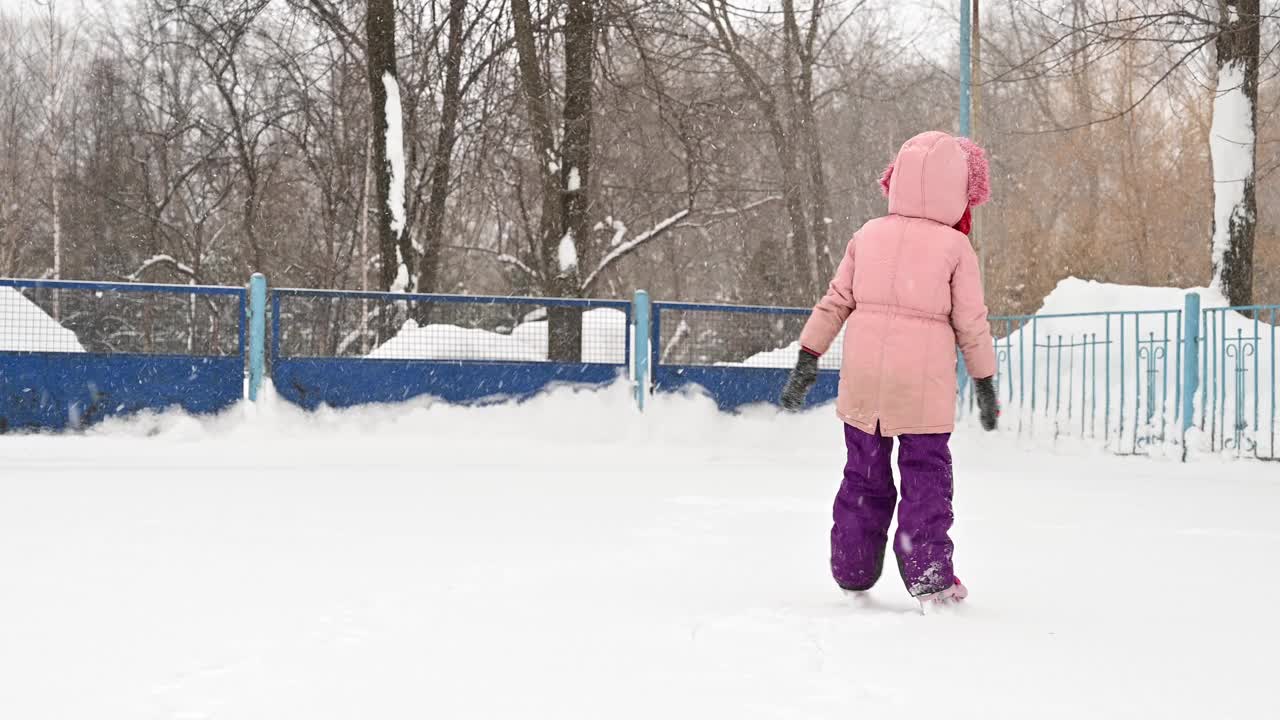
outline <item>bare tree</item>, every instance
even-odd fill
[[[564,27],[565,77],[562,142],[558,147],[552,131],[552,102],[550,84],[545,74],[534,31],[534,23],[528,0],[512,0],[519,68],[540,181],[542,210],[539,221],[540,271],[546,293],[562,297],[579,296],[579,243],[587,234],[591,151],[591,106],[594,78],[592,67],[595,49],[594,0],[569,0]],[[571,309],[555,308],[549,314],[549,355],[553,360],[577,361],[581,354],[581,315]]]
[[[396,14],[393,0],[371,0],[368,4],[365,23],[366,31],[367,67],[370,96],[371,126],[373,130],[373,166],[378,170],[374,200],[381,258],[381,287],[386,290],[409,292],[414,290],[414,250],[406,232],[405,188],[406,178],[400,91],[397,69],[396,42]]]
[[[437,291],[446,200],[448,195],[453,154],[458,134],[458,123],[462,102],[462,68],[467,0],[450,0],[448,16],[448,46],[445,59],[445,79],[441,102],[441,115],[431,164],[429,197],[425,228],[422,233],[422,251],[418,286],[425,292]]]
[[[64,258],[62,153],[68,129],[67,91],[72,79],[78,35],[75,29],[67,26],[60,17],[56,0],[46,0],[42,20],[42,72],[31,73],[40,78],[43,97],[41,102],[42,116],[41,143],[44,153],[44,162],[48,170],[47,200],[51,232],[52,256],[51,276],[55,279],[62,279]],[[61,294],[55,292],[53,310],[54,318],[61,318]],[[71,109],[70,116],[76,114]]]

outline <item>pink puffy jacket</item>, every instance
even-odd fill
[[[947,433],[953,431],[957,390],[956,345],[962,350],[969,374],[976,379],[995,375],[996,363],[977,259],[967,235],[954,228],[970,207],[982,204],[989,196],[987,166],[982,150],[967,140],[929,131],[907,141],[881,180],[889,199],[889,215],[869,222],[852,238],[827,292],[814,309],[802,333],[801,345],[819,354],[826,352],[847,320],[837,406],[841,420],[871,434],[878,428],[883,435]]]

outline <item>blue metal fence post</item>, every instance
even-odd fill
[[[1183,373],[1181,395],[1182,404],[1181,411],[1181,421],[1184,461],[1186,457],[1186,435],[1194,423],[1194,399],[1198,387],[1200,366],[1199,359],[1199,345],[1201,310],[1199,294],[1193,292],[1186,295],[1183,316],[1184,327],[1183,332]]]
[[[634,330],[633,355],[633,366],[637,407],[643,412],[646,399],[649,389],[649,378],[651,318],[651,303],[648,293],[644,290],[635,291],[633,304]]]
[[[249,375],[248,392],[250,401],[257,401],[264,374],[265,360],[265,311],[267,282],[264,274],[256,273],[251,276],[249,287],[249,336]]]

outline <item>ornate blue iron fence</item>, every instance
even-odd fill
[[[1276,445],[1277,425],[1277,346],[1280,341],[1280,306],[1252,306],[1233,308],[1211,308],[1203,310],[1200,339],[1202,346],[1199,389],[1197,426],[1210,451],[1269,460],[1280,460],[1280,450]]]
[[[991,319],[999,364],[998,387],[1004,412],[1003,425],[1021,434],[1038,433],[1098,441],[1118,454],[1182,453],[1204,451],[1280,460],[1276,444],[1276,346],[1280,339],[1280,306],[1200,309],[1199,296],[1191,293],[1183,310],[997,317]],[[961,417],[974,412],[972,389],[965,385],[962,370]]]
[[[177,406],[193,413],[212,413],[238,402],[243,393],[245,330],[245,292],[243,288],[0,279],[0,430],[81,428],[109,416]]]
[[[998,362],[998,391],[1003,410],[1002,424],[1021,433],[1044,433],[1056,437],[1071,436],[1099,441],[1119,454],[1147,454],[1157,445],[1180,445],[1183,342],[1182,310],[1147,311],[996,317],[991,318]],[[961,415],[974,412],[973,393],[962,372]]]

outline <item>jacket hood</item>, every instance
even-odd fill
[[[990,197],[988,163],[984,151],[972,141],[935,130],[915,136],[903,145],[895,160],[885,171],[881,178],[881,186],[889,201],[889,212],[895,215],[927,219],[948,226],[956,226],[967,209],[984,204]]]

